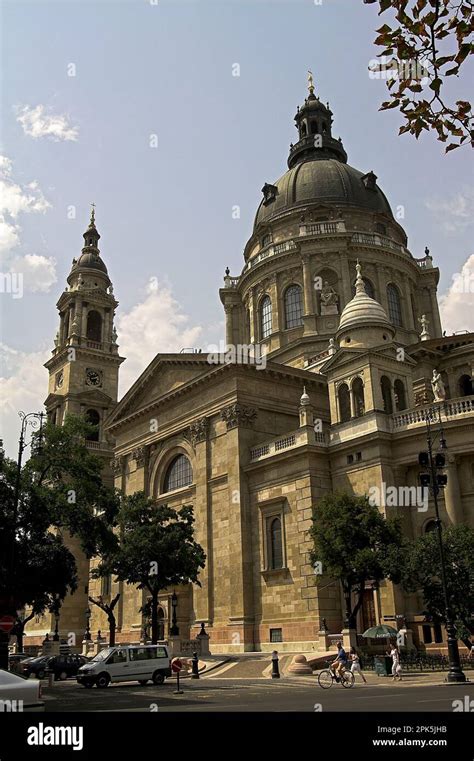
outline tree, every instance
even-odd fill
[[[184,506],[178,510],[173,509],[166,505],[157,504],[142,492],[138,492],[132,495],[123,497],[117,519],[119,538],[117,546],[103,556],[99,564],[92,572],[92,576],[97,578],[112,574],[119,580],[147,590],[151,598],[150,603],[152,627],[152,642],[156,644],[158,637],[158,608],[160,592],[172,586],[192,582],[200,586],[198,578],[200,569],[204,567],[206,557],[202,547],[194,540],[194,520],[192,507]]]
[[[447,152],[466,144],[474,145],[474,133],[473,118],[470,101],[463,99],[456,100],[454,104],[448,102],[445,93],[450,78],[459,76],[461,68],[467,59],[474,51],[472,40],[472,23],[473,3],[469,0],[363,0],[367,4],[376,3],[379,7],[379,14],[390,14],[390,20],[377,30],[376,44],[385,49],[378,55],[381,59],[377,66],[372,70],[386,78],[390,99],[382,103],[380,111],[398,107],[406,122],[400,127],[399,134],[409,132],[417,138],[424,131],[436,131],[437,139],[443,142],[452,141],[445,147]],[[395,70],[396,76],[390,76]]]
[[[107,616],[109,627],[109,646],[115,646],[116,622],[114,609],[120,598],[120,593],[118,593],[111,601],[110,603],[105,602],[101,595],[97,598],[90,597],[88,598],[90,602],[100,608]]]
[[[78,537],[86,557],[91,557],[116,543],[112,527],[118,507],[118,499],[114,491],[104,486],[101,479],[102,461],[86,448],[84,438],[92,428],[79,417],[67,416],[62,427],[47,423],[32,447],[32,456],[20,472],[18,495],[16,500],[17,472],[16,462],[5,458],[0,459],[0,579],[0,601],[5,612],[15,614],[17,610],[30,606],[32,614],[37,615],[52,607],[77,588],[77,571],[74,558],[64,541],[65,534]],[[22,634],[24,626],[17,625],[17,636]]]
[[[397,584],[401,575],[397,555],[403,544],[401,529],[398,520],[385,518],[366,496],[359,497],[342,492],[326,494],[313,508],[312,515],[313,524],[309,533],[314,542],[314,549],[311,553],[311,564],[321,563],[323,574],[339,580],[342,586],[346,608],[346,616],[349,628],[356,628],[356,616],[362,605],[366,580],[377,581],[388,577]],[[356,596],[353,602],[353,592]]]
[[[470,638],[474,633],[474,529],[465,525],[451,526],[442,532],[446,571],[446,582],[449,602],[459,638],[469,647]],[[446,622],[445,602],[441,580],[441,567],[438,534],[435,530],[419,537],[410,544],[402,575],[402,585],[407,592],[421,591],[428,616],[434,621]]]

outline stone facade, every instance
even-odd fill
[[[128,495],[139,490],[175,508],[188,503],[194,507],[196,538],[208,556],[200,585],[164,591],[160,604],[164,637],[170,633],[172,592],[178,595],[177,615],[181,636],[192,639],[204,622],[212,653],[277,649],[290,651],[318,649],[321,629],[338,634],[344,625],[341,589],[332,579],[316,574],[310,562],[311,543],[308,536],[313,508],[324,494],[339,489],[362,495],[374,487],[418,485],[418,452],[426,447],[425,417],[433,406],[431,379],[435,368],[442,374],[447,392],[445,402],[437,404],[448,445],[448,485],[441,498],[442,525],[465,523],[474,527],[474,445],[472,435],[474,416],[474,333],[443,337],[436,295],[439,272],[428,252],[417,260],[407,248],[407,238],[371,172],[365,175],[348,166],[343,144],[331,135],[332,113],[311,92],[296,117],[300,140],[290,149],[289,171],[273,185],[266,184],[252,234],[244,250],[245,265],[238,278],[226,273],[220,295],[226,313],[226,342],[229,347],[250,344],[259,350],[259,361],[210,360],[204,353],[159,354],[117,406],[111,383],[104,436],[116,443],[111,467],[116,487]],[[360,630],[379,622],[394,625],[402,614],[421,642],[422,600],[385,582],[368,586],[358,624]],[[145,602],[141,592],[112,580],[107,595],[121,594],[117,612],[119,642],[139,641],[146,626],[139,608]],[[429,528],[435,512],[430,500],[425,511],[414,506],[380,508],[388,514],[399,514],[407,536],[416,537]],[[180,457],[188,460],[191,475],[185,483],[169,486],[169,475]],[[101,354],[100,367],[118,370],[119,357],[113,352]],[[94,608],[91,629],[107,631],[104,614]],[[105,593],[99,581],[89,584],[92,594]],[[323,135],[318,148],[312,134],[320,129]]]

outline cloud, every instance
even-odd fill
[[[181,307],[172,294],[171,288],[158,282],[157,278],[152,277],[147,284],[145,299],[117,318],[118,341],[120,354],[127,358],[120,370],[120,397],[126,392],[157,353],[177,352],[186,347],[197,347],[202,333],[202,326],[189,326],[189,317],[183,312]]]
[[[20,244],[21,227],[18,220],[20,214],[35,213],[45,213],[51,206],[43,194],[37,182],[33,181],[22,186],[15,181],[12,175],[13,166],[11,160],[5,156],[0,156],[0,259],[2,271],[22,275],[22,289],[45,292],[57,281],[55,267],[56,263],[54,258],[37,254],[15,255],[14,251]]]
[[[43,402],[47,395],[47,372],[42,366],[51,355],[51,351],[46,349],[30,353],[24,353],[4,344],[0,343],[0,412],[1,434],[6,452],[9,457],[16,458],[20,425],[18,414],[20,409],[26,412],[43,410]]]
[[[465,188],[450,198],[444,199],[427,199],[424,204],[429,210],[436,215],[436,220],[445,233],[449,234],[462,231],[472,224],[474,219],[474,188]]]
[[[23,284],[25,289],[32,292],[48,292],[53,284],[57,282],[56,269],[56,259],[35,254],[28,254],[23,257],[19,257],[13,260],[10,265],[10,272],[23,275]]]
[[[56,115],[51,113],[47,113],[46,107],[41,104],[35,107],[25,106],[16,108],[17,120],[21,125],[25,134],[36,139],[44,137],[48,137],[55,141],[77,141],[79,131],[78,128],[70,124],[66,115]]]
[[[441,297],[439,302],[443,327],[446,331],[448,335],[458,331],[467,330],[472,331],[474,327],[472,324],[474,312],[474,253],[465,262],[460,273],[453,274],[453,282],[446,294]]]

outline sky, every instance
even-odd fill
[[[47,371],[41,366],[50,356],[58,323],[56,301],[63,290],[73,257],[79,256],[93,201],[102,252],[120,304],[116,321],[121,355],[128,357],[121,370],[121,396],[157,352],[214,344],[224,337],[224,316],[218,293],[227,265],[235,276],[243,269],[243,250],[251,231],[263,184],[284,174],[289,145],[296,137],[293,116],[306,95],[307,69],[313,70],[317,94],[334,112],[333,134],[341,136],[351,165],[363,171],[373,170],[393,209],[402,205],[411,254],[420,258],[427,244],[441,272],[439,291],[447,332],[465,329],[474,304],[474,293],[460,297],[451,286],[458,273],[474,279],[472,153],[468,147],[449,153],[430,135],[397,137],[402,120],[397,110],[378,112],[381,101],[386,99],[386,83],[369,77],[368,66],[377,53],[374,30],[381,25],[374,5],[364,5],[361,0],[215,0],[156,0],[53,2],[2,1],[0,273],[23,273],[23,292],[12,278],[10,292],[0,292],[0,424],[7,454],[15,455],[19,430],[18,410],[39,410],[47,393]],[[462,79],[449,83],[455,96],[469,98],[473,80],[471,64]]]

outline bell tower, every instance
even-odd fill
[[[93,204],[89,225],[83,236],[84,244],[80,257],[73,260],[66,287],[57,303],[59,314],[59,325],[52,357],[45,365],[49,372],[49,393],[45,403],[49,419],[60,425],[66,413],[82,414],[98,428],[86,444],[99,453],[112,457],[113,444],[104,435],[104,421],[117,402],[119,368],[123,358],[118,355],[117,335],[113,320],[118,303],[113,293],[113,287],[98,247],[100,237],[95,224],[95,208]]]
[[[100,255],[99,244],[100,236],[95,223],[95,207],[93,203],[89,225],[84,234],[84,245],[78,259],[74,258],[65,289],[58,301],[59,323],[51,358],[44,364],[49,373],[49,391],[45,404],[49,420],[60,426],[63,422],[66,414],[84,415],[96,428],[86,441],[86,446],[105,461],[102,477],[105,484],[113,486],[113,477],[110,466],[114,444],[113,440],[105,434],[105,420],[117,403],[119,367],[125,358],[119,356],[114,319],[117,303],[107,268]],[[75,636],[76,650],[80,650],[85,629],[89,587],[89,561],[85,556],[76,537],[65,536],[65,542],[75,557],[78,573],[78,586],[75,593],[66,597],[59,612],[59,639],[70,641],[72,632]],[[46,614],[39,622],[28,627],[29,633],[41,635],[54,630],[55,621]]]

